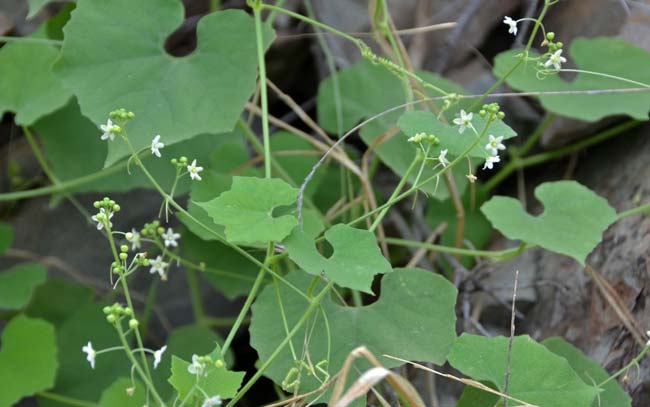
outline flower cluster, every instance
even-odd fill
[[[107,197],[100,201],[95,201],[93,204],[94,208],[99,210],[99,212],[91,217],[92,220],[97,223],[97,230],[101,230],[105,227],[111,228],[113,226],[111,220],[114,214],[120,211],[121,207],[113,200]]]
[[[197,165],[197,161],[195,158],[188,166],[188,157],[183,156],[178,159],[175,158],[171,160],[171,164],[177,167],[177,171],[185,169],[189,175],[192,180],[196,180],[198,181],[202,180],[202,179],[199,173],[203,171],[203,167]]]
[[[563,47],[563,42],[554,42],[555,36],[554,32],[548,32],[546,36],[545,40],[542,45],[546,45],[548,48],[548,52],[543,56],[546,60],[543,64],[543,68],[547,69],[551,69],[551,67],[553,71],[560,71],[563,63],[567,62],[566,58],[562,57]]]
[[[492,133],[488,137],[489,142],[485,145],[485,149],[489,154],[484,163],[483,169],[493,169],[495,163],[499,163],[501,160],[498,152],[507,149],[503,143],[504,137],[500,136],[495,137]],[[500,106],[496,103],[492,103],[490,104],[484,104],[479,112],[479,116],[486,118],[490,121],[503,120],[505,113],[500,110]]]
[[[437,145],[439,144],[439,140],[436,136],[431,134],[427,134],[423,132],[420,132],[409,138],[408,139],[409,142],[418,144],[423,142],[427,142],[432,144],[433,145]]]

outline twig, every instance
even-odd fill
[[[515,315],[516,307],[515,309],[517,291],[517,287],[519,275],[519,270],[515,270],[515,275],[512,302],[511,314],[510,329],[510,335],[508,344],[508,348],[506,366],[503,394],[508,395],[508,390],[510,378],[511,370],[511,364],[512,350],[515,333]],[[508,407],[508,398],[504,396],[504,407]]]

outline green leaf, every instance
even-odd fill
[[[216,367],[213,363],[206,368],[206,374],[200,377],[198,381],[200,387],[211,397],[219,395],[222,399],[232,398],[237,392],[246,373],[229,371],[225,365],[221,367]],[[176,390],[181,400],[185,398],[192,389],[194,389],[197,382],[197,376],[187,371],[191,363],[173,355],[172,360],[171,376],[168,380]],[[211,356],[213,361],[218,359],[217,355],[222,354],[220,349],[217,345],[217,350],[213,351]],[[194,392],[193,395],[201,400],[205,400],[205,396],[199,392]]]
[[[595,387],[586,386],[564,358],[557,356],[544,347],[527,336],[516,336],[513,342],[510,366],[510,377],[508,393],[511,397],[542,407],[590,407],[598,391]],[[474,380],[491,382],[502,392],[504,387],[509,338],[503,337],[489,338],[466,334],[462,334],[455,342],[448,358],[449,364]]]
[[[152,373],[154,384],[157,390],[163,399],[168,399],[172,397],[174,390],[168,381],[171,372],[172,364],[172,355],[182,359],[191,360],[192,353],[202,355],[208,354],[214,349],[216,345],[223,343],[223,339],[216,333],[210,329],[204,326],[194,325],[187,325],[181,327],[175,328],[170,334],[167,340],[167,348],[159,365]],[[232,361],[232,353],[226,354],[226,361]]]
[[[470,386],[466,386],[462,394],[455,407],[495,407],[500,399],[498,395]],[[495,387],[490,383],[482,383],[492,388]]]
[[[93,123],[80,114],[78,103],[73,99],[67,105],[53,113],[42,118],[34,124],[34,128],[42,140],[43,149],[53,171],[59,180],[68,181],[99,172],[103,169],[108,147],[107,142],[99,140],[101,133]],[[165,190],[170,190],[175,178],[176,173],[167,158],[185,155],[197,159],[198,163],[208,162],[212,149],[229,139],[233,134],[222,134],[218,135],[201,135],[189,140],[166,147],[161,151],[163,159],[147,155],[142,162]],[[73,192],[124,192],[138,187],[152,188],[151,183],[137,166],[131,165],[129,174],[122,162],[121,169],[112,167],[105,170],[112,172],[108,176],[82,184],[69,190]],[[187,176],[177,183],[176,194],[183,194],[189,190],[191,183]],[[201,182],[191,184],[202,184]]]
[[[601,366],[586,356],[578,349],[568,343],[564,339],[557,337],[552,337],[543,341],[542,344],[553,353],[566,359],[576,373],[581,377],[585,384],[590,386],[594,386],[608,379],[609,375]],[[602,386],[603,391],[598,395],[597,399],[593,401],[591,407],[607,406],[608,407],[631,407],[631,400],[629,396],[621,387],[615,379]]]
[[[33,318],[41,318],[55,325],[57,328],[80,308],[85,306],[91,303],[93,298],[93,292],[90,288],[61,279],[48,279],[45,283],[36,287],[34,291],[30,302],[25,311],[27,315]]]
[[[340,90],[340,100],[342,111],[342,130],[347,131],[364,120],[406,102],[401,80],[383,67],[364,61],[337,73]],[[377,119],[363,127],[360,132],[362,140],[369,146],[382,141],[374,150],[381,160],[393,171],[403,177],[415,156],[415,148],[399,130],[395,124],[404,110],[399,109]],[[324,129],[332,134],[337,132],[336,96],[332,78],[321,81],[317,98],[318,116],[319,122]],[[427,72],[419,72],[421,77],[446,91],[461,94],[465,93],[462,87],[435,74]],[[436,189],[433,182],[422,187],[422,190],[438,199],[444,199],[449,196],[445,187]],[[461,193],[467,184],[465,173],[454,173],[457,185]],[[425,167],[421,179],[427,179],[434,174],[430,167]],[[395,135],[388,139],[382,137],[390,131],[398,131]],[[415,180],[416,174],[412,174],[409,179],[411,183]],[[431,92],[428,96],[441,96]]]
[[[42,320],[28,318],[20,314],[11,320],[2,331],[2,347],[0,351],[0,381],[3,385],[0,394],[0,407],[11,407],[22,398],[50,388],[54,385],[57,369],[57,350],[54,329],[52,325]]]
[[[80,2],[64,30],[65,36],[60,58],[54,70],[78,98],[83,114],[97,124],[106,122],[109,112],[120,107],[133,111],[137,116],[129,125],[130,140],[136,150],[149,146],[154,135],[159,133],[167,146],[199,134],[228,132],[232,130],[255,86],[257,70],[256,45],[253,19],[242,10],[229,10],[212,13],[202,18],[197,25],[197,48],[192,54],[181,58],[171,56],[164,51],[164,44],[167,37],[182,24],[184,17],[183,4],[177,0],[97,0]],[[110,165],[129,154],[123,142],[109,143],[109,151],[106,164]],[[269,40],[274,36],[272,30],[265,25],[264,37]],[[107,24],[107,20],[119,24]]]
[[[7,111],[15,112],[15,123],[24,126],[30,125],[43,116],[65,105],[72,94],[60,85],[58,80],[51,71],[51,66],[59,53],[56,47],[46,44],[29,42],[25,41],[7,44],[0,49],[0,101],[0,116]]]
[[[494,197],[483,205],[481,209],[493,226],[510,239],[519,239],[530,244],[536,244],[552,251],[572,257],[583,265],[587,256],[601,240],[603,232],[616,220],[616,213],[605,200],[575,181],[545,182],[535,189],[535,196],[544,205],[544,212],[538,216],[532,216],[523,210],[518,200],[508,197]]]
[[[283,242],[292,260],[307,273],[314,275],[323,274],[340,286],[354,289],[372,294],[371,284],[376,274],[390,273],[392,269],[390,263],[385,259],[380,251],[374,234],[367,230],[358,229],[342,224],[337,224],[328,230],[324,236],[333,249],[333,254],[328,258],[322,256],[316,248],[313,239],[306,235],[306,233],[298,228]]]
[[[25,306],[29,301],[35,287],[44,282],[47,276],[46,271],[40,264],[25,264],[14,267],[7,271],[0,272],[0,309],[11,310],[18,310]]]
[[[140,407],[147,404],[146,399],[145,388],[140,381],[135,380],[135,387],[129,378],[118,378],[112,385],[102,392],[99,402],[99,407]],[[132,395],[127,394],[127,389],[132,389]]]
[[[440,141],[440,145],[432,147],[429,156],[437,157],[441,150],[447,149],[450,156],[456,157],[461,155],[468,150],[477,139],[476,135],[471,129],[467,129],[463,134],[458,133],[458,128],[441,122],[433,113],[426,111],[408,111],[401,116],[398,121],[398,125],[405,134],[409,137],[421,132],[435,135]],[[489,135],[499,136],[503,136],[505,141],[518,135],[506,124],[502,120],[498,120],[490,125],[489,129],[478,144],[468,153],[469,157],[475,157],[485,160],[491,155],[485,148],[489,140]],[[474,113],[472,123],[474,127],[479,134],[484,130],[487,120]]]
[[[310,320],[293,338],[292,345],[297,358],[307,354],[313,366],[324,360],[330,360],[326,370],[332,375],[338,372],[350,351],[361,345],[365,346],[378,357],[384,353],[412,360],[425,361],[443,364],[455,337],[455,305],[457,292],[453,285],[441,276],[419,269],[397,269],[382,278],[380,299],[370,305],[356,308],[342,306],[334,302],[330,296],[326,296],[322,302],[322,311],[316,311]],[[257,350],[261,360],[266,361],[285,338],[287,329],[279,312],[278,289],[288,329],[292,328],[303,315],[307,305],[305,299],[283,285],[276,287],[269,285],[260,294],[252,307],[251,336],[251,345]],[[282,383],[290,369],[296,366],[290,347],[284,347],[265,374],[278,384]],[[286,278],[305,292],[314,278],[301,272],[292,272]],[[321,383],[303,369],[298,394],[318,388]],[[380,359],[385,368],[398,366],[399,362],[389,359]],[[314,289],[314,294],[325,285],[321,280]],[[323,314],[327,316],[329,331],[324,323]],[[362,372],[364,363],[354,363]],[[319,372],[318,379],[322,380],[326,377]],[[356,369],[352,369],[350,373],[355,376]]]
[[[0,256],[9,248],[10,248],[13,242],[13,230],[10,224],[0,222]]]
[[[536,76],[535,62],[524,63],[507,79],[507,83],[514,88],[526,92],[600,90],[634,88],[647,87],[650,82],[650,71],[646,68],[650,63],[650,52],[636,47],[618,38],[600,37],[602,38],[578,38],[571,43],[568,59],[576,65],[578,69],[621,77],[643,83],[637,84],[586,73],[578,73],[576,78],[569,83],[554,75],[541,79]],[[639,120],[647,120],[650,109],[650,92],[629,92],[627,93],[592,94],[571,94],[539,96],[540,101],[547,110],[564,116],[587,121],[597,121],[608,116],[624,114]],[[514,56],[520,51],[508,51],[496,56],[493,71],[496,76],[503,76],[517,61]]]
[[[280,241],[285,238],[298,223],[296,217],[291,215],[285,215],[274,217],[272,213],[275,208],[295,204],[299,190],[278,179],[266,179],[250,177],[233,177],[231,189],[213,200],[199,204],[213,219],[217,223],[225,226],[225,234],[229,242],[252,245],[274,241]]]

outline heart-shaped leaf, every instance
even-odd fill
[[[25,306],[29,301],[35,287],[45,281],[47,276],[46,270],[40,264],[25,264],[14,267],[11,269],[0,273],[0,309],[11,310],[18,310]]]
[[[123,107],[135,112],[136,117],[129,125],[129,136],[136,150],[147,147],[155,134],[160,134],[167,145],[187,139],[202,133],[219,133],[231,131],[255,85],[257,69],[255,33],[253,19],[241,10],[229,10],[212,13],[199,21],[197,28],[197,49],[190,55],[181,58],[173,57],[164,51],[165,40],[183,22],[184,10],[179,0],[94,0],[80,2],[64,30],[65,36],[60,58],[54,70],[78,98],[83,114],[96,123],[105,123],[109,111]],[[109,143],[107,167],[128,154],[128,150],[123,142]],[[270,40],[274,34],[266,25],[263,36]]]
[[[2,333],[2,347],[0,351],[0,381],[3,385],[0,394],[0,407],[11,407],[22,398],[53,387],[55,380],[58,365],[57,360],[57,351],[54,327],[49,323],[39,319],[31,319],[21,315],[14,318],[7,324]]]
[[[309,354],[305,363],[310,364],[316,375],[308,375],[306,369],[302,363],[299,387],[295,389],[299,394],[318,388],[326,377],[324,370],[331,376],[339,372],[344,361],[352,350],[363,345],[376,355],[388,354],[411,360],[443,363],[455,337],[455,305],[457,292],[454,286],[441,276],[419,269],[397,269],[382,278],[380,299],[370,305],[356,308],[338,305],[327,295],[322,302],[322,310],[315,312],[309,322],[294,336],[291,347],[284,347],[265,374],[279,384],[283,382],[289,371],[296,366],[294,354],[298,360]],[[262,361],[266,361],[285,338],[287,330],[292,328],[303,315],[306,307],[305,299],[283,285],[276,287],[269,285],[260,294],[253,305],[250,332],[252,346],[257,350]],[[286,278],[298,287],[306,291],[314,278],[301,272],[293,272]],[[390,359],[382,359],[381,363],[386,367],[396,367],[400,363]],[[322,280],[313,288],[315,293],[324,286]],[[364,363],[357,362],[356,366],[363,372]],[[280,297],[283,314],[278,312]],[[349,374],[356,377],[354,368]]]
[[[0,112],[0,117],[6,110],[16,113],[15,122],[19,125],[30,125],[43,116],[54,111],[64,105],[72,94],[60,85],[58,80],[51,71],[51,67],[59,53],[57,48],[49,44],[26,42],[9,43],[0,49]]]
[[[392,272],[392,267],[379,250],[375,236],[372,232],[351,227],[344,224],[337,224],[325,232],[325,238],[333,248],[333,254],[328,258],[323,257],[316,248],[312,239],[303,231],[298,228],[283,242],[292,260],[307,273],[314,275],[320,275],[321,273],[341,286],[366,292],[372,294],[371,286],[374,275]]]
[[[590,407],[599,390],[585,384],[565,359],[554,354],[544,347],[527,336],[518,336],[514,338],[511,356],[508,395],[522,401],[541,407]],[[491,382],[500,391],[504,391],[509,338],[501,337],[492,338],[463,334],[455,342],[448,358],[449,364],[474,380]],[[488,407],[488,405],[477,405],[474,407]],[[516,403],[512,400],[509,404]]]
[[[298,223],[297,218],[291,215],[273,216],[272,211],[278,207],[295,204],[299,190],[292,187],[280,179],[267,179],[251,177],[233,177],[232,185],[229,191],[222,193],[219,197],[207,202],[198,203],[217,224],[224,225],[226,237],[229,242],[252,245],[272,241],[280,241],[285,238]]]
[[[538,216],[533,216],[525,212],[517,199],[497,196],[482,205],[481,209],[493,226],[510,239],[519,239],[531,244],[536,244],[549,250],[569,256],[584,264],[586,257],[602,239],[602,235],[609,225],[616,220],[616,213],[605,200],[575,181],[546,182],[535,189],[535,196],[544,206],[544,212]]]
[[[536,75],[535,62],[520,65],[507,79],[507,83],[514,88],[525,92],[601,90],[650,87],[650,72],[647,68],[650,63],[650,52],[636,47],[620,39],[604,37],[600,38],[579,38],[571,42],[569,59],[580,69],[624,78],[639,83],[631,83],[609,77],[580,72],[574,80],[567,82],[555,75],[541,79]],[[650,92],[637,92],[598,94],[577,94],[543,95],[538,98],[547,110],[564,116],[587,121],[596,121],[608,116],[624,114],[639,120],[647,120],[650,109]],[[514,56],[520,51],[507,51],[495,57],[494,72],[495,76],[503,76],[517,61]]]

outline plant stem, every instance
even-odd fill
[[[497,251],[476,250],[472,249],[465,249],[426,243],[427,242],[412,241],[404,239],[394,238],[386,238],[386,242],[391,245],[416,248],[421,248],[436,252],[463,256],[478,257],[485,257],[498,259],[501,258],[508,258],[512,255],[520,253],[523,249],[520,247]],[[525,248],[526,249],[536,247],[532,245]]]
[[[100,406],[97,403],[78,399],[49,392],[44,391],[37,393],[37,396],[60,403],[76,407],[96,407]]]
[[[402,190],[408,179],[410,175],[415,168],[417,164],[418,160],[414,159],[411,163],[406,172],[399,182],[395,189],[389,198],[389,202],[397,197]],[[391,207],[385,207],[379,214],[375,219],[369,229],[371,232],[375,230],[387,213]]]
[[[520,157],[526,155],[537,143],[539,139],[544,133],[548,127],[552,124],[556,117],[555,113],[548,113],[532,134],[521,147],[516,149],[516,154]]]
[[[255,23],[256,39],[259,74],[262,116],[262,125],[264,152],[265,178],[271,178],[271,160],[270,139],[268,117],[268,102],[266,78],[266,71],[264,53],[264,44],[262,35],[261,4],[258,3],[253,9]]]
[[[140,376],[144,383],[156,400],[160,406],[164,406],[165,404],[161,397],[156,390],[151,380],[150,374],[145,374],[138,362],[133,355],[125,336],[124,332],[121,326],[119,321],[114,324],[118,332],[118,335],[123,346],[126,354]],[[141,353],[144,358],[145,353],[142,351]],[[145,361],[145,368],[146,366],[146,358]],[[134,331],[138,332],[137,330]]]
[[[235,396],[225,407],[234,407],[241,398],[257,381],[274,361],[291,340],[298,332],[309,318],[312,312],[319,307],[320,303],[324,297],[334,285],[334,281],[330,281],[317,296],[311,299],[309,306],[301,318],[269,357],[262,365],[255,374],[238,392]]]
[[[596,386],[600,388],[604,385],[615,379],[621,375],[629,370],[632,366],[637,365],[640,360],[650,351],[650,346],[646,345],[642,351],[632,360],[625,366],[607,379]]]
[[[188,267],[185,271],[186,278],[188,285],[191,301],[194,318],[197,324],[202,325],[205,323],[205,314],[199,286],[197,276],[194,270]]]

